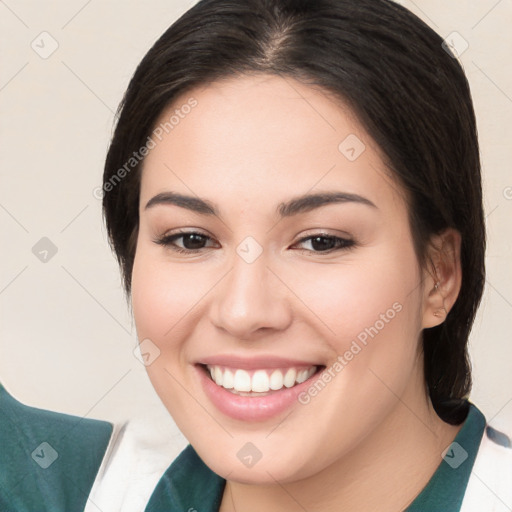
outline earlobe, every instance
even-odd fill
[[[453,228],[448,228],[441,233],[432,237],[429,248],[429,260],[431,264],[431,269],[425,269],[424,284],[424,302],[422,327],[427,328],[436,326],[443,323],[456,300],[460,291],[462,279],[462,273],[460,257],[461,236],[459,232]]]

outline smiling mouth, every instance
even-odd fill
[[[274,393],[286,388],[291,388],[306,381],[324,369],[325,366],[314,365],[302,367],[295,367],[249,370],[233,368],[217,365],[207,365],[201,364],[202,367],[211,380],[219,386],[236,395],[260,397]]]

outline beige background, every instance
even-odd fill
[[[0,138],[0,223],[1,243],[0,270],[0,380],[13,395],[26,404],[73,414],[116,421],[136,415],[155,416],[161,435],[175,439],[171,452],[185,444],[151,387],[142,364],[134,357],[135,331],[121,289],[118,269],[106,241],[99,202],[92,192],[100,184],[104,158],[113,125],[113,114],[138,62],[161,33],[195,1],[161,0],[142,2],[83,0],[64,1],[0,0]],[[411,9],[445,38],[456,31],[470,45],[460,57],[472,87],[479,127],[484,173],[485,206],[488,224],[487,287],[469,344],[475,373],[472,399],[495,424],[512,424],[512,264],[512,179],[511,166],[512,74],[509,61],[512,54],[512,0],[404,0],[400,3]],[[42,237],[50,238],[58,252],[44,264],[31,251]],[[51,56],[43,54],[59,44]]]

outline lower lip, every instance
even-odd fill
[[[317,380],[318,372],[305,381],[290,388],[285,387],[280,390],[261,397],[255,396],[242,396],[235,394],[216,384],[206,373],[202,366],[196,366],[196,370],[198,371],[203,389],[208,397],[220,412],[234,419],[245,421],[264,421],[272,418],[284,412],[294,404],[298,404],[298,395],[310,386],[313,380]]]

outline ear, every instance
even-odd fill
[[[423,293],[423,318],[422,327],[427,328],[436,326],[443,323],[456,300],[460,291],[462,279],[462,273],[460,257],[461,236],[459,232],[453,228],[448,228],[444,231],[432,237],[429,244],[428,255],[429,268],[424,270]]]

